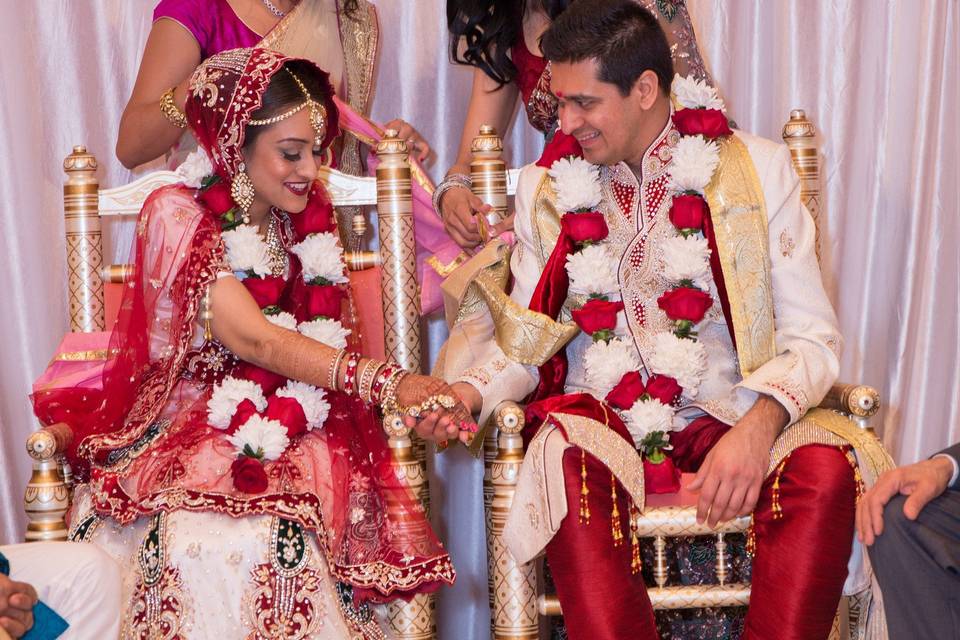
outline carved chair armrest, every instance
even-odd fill
[[[27,452],[36,461],[48,460],[64,453],[73,440],[73,433],[70,426],[63,422],[43,427],[29,436],[26,445]]]
[[[832,386],[820,404],[820,408],[836,411],[858,418],[866,419],[876,414],[880,407],[880,394],[875,388],[865,385],[838,383]]]

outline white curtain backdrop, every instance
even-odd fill
[[[804,108],[821,133],[824,191],[822,221],[824,274],[847,340],[841,378],[877,386],[884,400],[875,426],[899,462],[912,462],[960,439],[960,144],[960,6],[955,0],[863,1],[853,0],[688,0],[702,52],[740,127],[776,140],[791,108]],[[0,0],[8,19],[0,33],[0,299],[0,543],[16,542],[23,533],[22,493],[31,469],[22,444],[35,425],[26,397],[67,327],[60,164],[73,145],[84,144],[99,157],[101,185],[120,184],[131,177],[113,156],[116,131],[149,27],[154,0]],[[452,162],[469,96],[470,71],[447,63],[444,0],[378,0],[383,34],[373,117],[384,121],[398,115],[415,124],[436,148],[435,178]],[[433,461],[433,516],[460,572],[458,583],[440,601],[440,638],[487,639],[486,579],[479,464],[457,450]],[[509,155],[517,162],[534,160],[541,142],[521,118],[508,135]],[[442,327],[431,321],[431,354],[442,337]]]

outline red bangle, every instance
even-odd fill
[[[371,401],[376,404],[380,404],[382,399],[381,395],[385,385],[394,374],[403,369],[400,365],[394,362],[388,362],[381,370],[376,377],[371,388]]]
[[[361,358],[359,354],[354,352],[350,352],[346,364],[346,368],[343,381],[343,391],[349,396],[358,395],[358,390],[357,369]]]

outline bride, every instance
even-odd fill
[[[229,50],[208,58],[191,77],[186,117],[202,149],[188,160],[185,183],[159,189],[147,199],[136,224],[135,277],[126,290],[99,394],[85,388],[51,389],[34,395],[36,413],[47,422],[66,421],[76,434],[70,457],[82,482],[76,491],[70,537],[99,545],[126,567],[123,637],[180,638],[375,638],[383,636],[369,605],[436,589],[455,578],[450,559],[430,529],[418,500],[393,472],[377,408],[390,417],[418,409],[436,439],[465,437],[476,426],[442,381],[404,371],[396,364],[363,358],[354,350],[359,340],[341,310],[351,302],[331,204],[316,177],[319,157],[337,135],[337,108],[327,74],[308,61],[257,48]]]

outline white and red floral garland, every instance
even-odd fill
[[[617,333],[624,307],[619,295],[616,257],[611,255],[606,238],[609,233],[602,215],[596,210],[602,199],[598,168],[579,158],[561,158],[549,169],[559,208],[567,213],[560,221],[577,248],[566,258],[570,293],[588,297],[587,302],[572,312],[575,323],[594,340],[583,355],[586,379],[594,394],[619,411],[637,447],[654,463],[663,459],[662,450],[668,447],[670,432],[683,425],[675,417],[675,405],[682,395],[695,399],[707,367],[706,349],[697,340],[697,327],[713,304],[709,245],[704,234],[704,224],[710,212],[704,194],[719,163],[719,148],[715,139],[731,134],[717,91],[705,83],[676,75],[672,90],[681,107],[672,117],[682,136],[673,151],[668,188],[673,193],[669,217],[676,231],[659,246],[662,258],[661,273],[670,283],[657,301],[673,328],[653,335],[647,360],[647,380],[639,371],[641,364],[633,342]]]
[[[288,249],[300,259],[303,280],[307,287],[307,313],[311,319],[298,324],[293,315],[279,308],[279,300],[286,283],[284,276],[272,275],[271,258],[267,243],[254,227],[240,223],[238,213],[224,191],[224,183],[213,175],[213,167],[203,150],[197,150],[177,169],[185,185],[197,189],[197,195],[221,218],[223,239],[230,269],[249,291],[270,322],[338,349],[346,347],[350,332],[340,322],[344,285],[348,280],[343,253],[328,214],[322,211],[300,225],[304,240]],[[324,425],[330,410],[325,390],[306,383],[288,379],[250,364],[243,363],[214,387],[207,403],[207,414],[209,426],[225,431],[238,456],[230,469],[236,489],[249,493],[259,493],[266,490],[268,482],[264,465],[279,458],[297,438]]]

